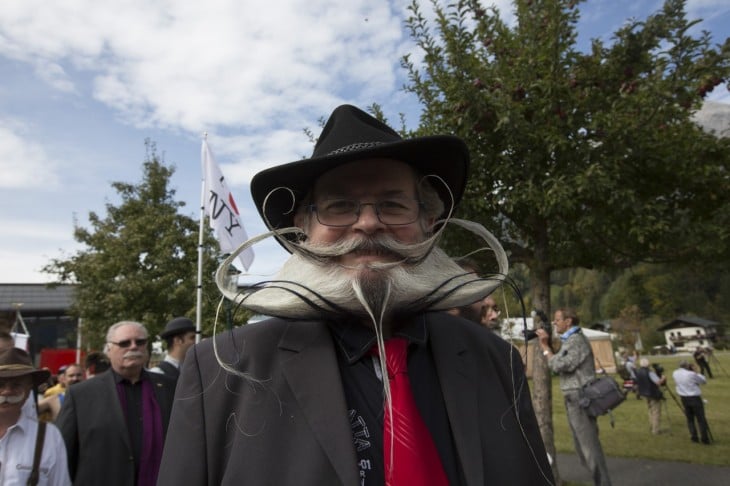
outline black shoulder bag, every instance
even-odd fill
[[[626,396],[623,390],[613,377],[609,376],[603,368],[599,360],[599,365],[603,373],[582,386],[580,404],[586,411],[589,416],[596,417],[609,413],[625,400]],[[613,416],[611,414],[611,426],[614,426]]]
[[[44,443],[46,427],[46,422],[42,421],[39,421],[36,441],[32,471],[27,482],[27,486],[36,486],[39,480],[40,470],[40,462]]]

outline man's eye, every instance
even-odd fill
[[[378,203],[379,209],[384,212],[392,213],[396,213],[408,211],[411,209],[407,202],[403,201],[395,200],[386,200]]]
[[[332,200],[330,201],[326,201],[323,206],[323,209],[327,212],[335,214],[340,214],[349,213],[355,211],[356,207],[356,203],[354,201],[342,200]]]

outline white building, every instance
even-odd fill
[[[679,352],[693,352],[699,347],[712,348],[716,337],[716,329],[719,323],[697,317],[681,316],[658,328],[657,331],[664,332],[666,342],[668,347]]]

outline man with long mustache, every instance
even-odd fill
[[[130,321],[121,321],[111,326],[107,333],[105,351],[109,358],[112,369],[69,388],[56,423],[61,431],[66,445],[70,475],[74,485],[137,486],[155,486],[175,389],[175,381],[165,375],[147,372],[145,366],[149,359],[147,330],[141,323]]]
[[[436,244],[441,220],[461,198],[467,178],[468,152],[462,141],[450,135],[403,140],[391,128],[358,109],[347,105],[336,108],[324,127],[311,158],[268,169],[254,176],[251,193],[263,218],[292,256],[275,278],[233,298],[244,307],[277,317],[228,332],[194,346],[183,364],[158,484],[233,485],[418,485],[551,484],[552,477],[531,404],[520,357],[511,346],[482,327],[439,311],[481,299],[498,284],[463,272]],[[407,373],[415,405],[411,418],[424,424],[406,462],[398,445],[410,439],[394,427],[384,431],[384,416],[397,421],[394,378],[379,356],[389,358],[394,341],[407,348]],[[423,461],[422,448],[428,448],[432,459]]]

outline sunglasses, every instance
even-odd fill
[[[146,338],[139,339],[127,339],[117,342],[109,341],[110,344],[113,344],[121,348],[128,348],[134,343],[136,346],[141,347],[146,345],[149,339]]]

